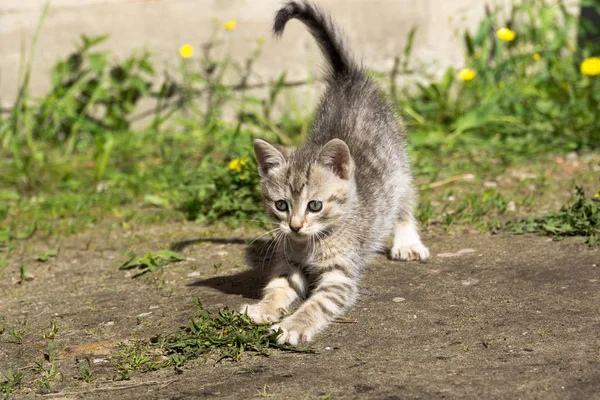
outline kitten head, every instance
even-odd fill
[[[253,144],[258,163],[263,196],[267,213],[278,223],[282,232],[296,241],[309,240],[313,236],[321,237],[332,231],[352,215],[352,209],[356,201],[354,174],[354,164],[347,146],[342,140],[333,139],[320,148],[306,148],[295,150],[272,145],[261,139],[256,139]]]

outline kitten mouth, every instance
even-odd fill
[[[304,232],[293,232],[293,231],[288,234],[288,236],[292,239],[298,241],[304,241],[308,239],[310,235],[309,235]]]

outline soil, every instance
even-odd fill
[[[0,314],[8,325],[20,328],[24,332],[21,344],[5,328],[0,337],[0,375],[10,368],[26,373],[23,385],[16,392],[14,398],[113,399],[189,399],[208,398],[245,399],[266,396],[277,399],[481,399],[585,399],[600,398],[600,250],[583,245],[580,237],[556,242],[545,237],[477,234],[424,234],[433,256],[428,262],[392,262],[381,254],[365,272],[359,301],[345,317],[317,336],[311,345],[317,354],[297,354],[272,350],[269,357],[246,355],[238,362],[189,362],[180,374],[171,369],[135,374],[130,381],[118,381],[113,358],[120,342],[172,332],[188,324],[196,296],[210,309],[227,306],[236,309],[244,302],[258,298],[265,271],[256,243],[248,247],[249,240],[261,235],[255,231],[211,229],[191,224],[168,224],[158,227],[118,227],[107,221],[59,243],[34,241],[11,253],[8,266],[0,269]],[[163,271],[132,279],[132,272],[118,269],[130,251],[140,254],[172,247],[189,259],[166,267]],[[42,358],[47,345],[42,334],[54,320],[59,328],[54,343],[63,379],[55,381],[49,393],[42,393],[32,382],[37,376],[31,367],[34,360]],[[76,379],[81,361],[90,358],[96,380],[87,384]],[[59,255],[43,263],[32,260],[34,255],[59,246]],[[33,279],[19,284],[19,266],[26,265]]]

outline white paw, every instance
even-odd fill
[[[279,320],[281,316],[285,314],[285,310],[281,308],[277,309],[268,309],[260,303],[256,304],[243,304],[240,310],[240,313],[247,313],[253,323],[259,324],[266,323],[270,323],[275,322]]]
[[[311,342],[314,331],[308,327],[297,324],[292,320],[288,319],[284,319],[281,323],[273,325],[271,328],[272,331],[276,332],[281,329],[281,333],[277,339],[277,343],[282,344],[288,343],[293,346],[300,344]]]
[[[419,243],[408,246],[393,247],[390,251],[390,258],[394,260],[401,260],[408,261],[419,260],[424,261],[428,259],[430,255],[429,249],[422,244]]]

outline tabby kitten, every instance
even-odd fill
[[[327,88],[322,98],[307,142],[302,148],[282,148],[257,138],[254,143],[266,211],[278,225],[278,236],[276,240],[276,265],[259,304],[242,306],[254,323],[276,322],[272,329],[283,331],[277,341],[294,345],[308,341],[351,306],[357,298],[360,274],[389,234],[395,231],[390,258],[402,260],[427,260],[430,251],[421,243],[413,213],[415,195],[403,134],[392,108],[385,100],[376,84],[353,58],[338,29],[327,14],[311,3],[301,0],[287,2],[276,14],[273,30],[280,37],[288,20],[296,18],[306,25],[328,61]],[[299,300],[303,301],[297,310],[280,321],[280,317],[287,314],[290,307]]]

